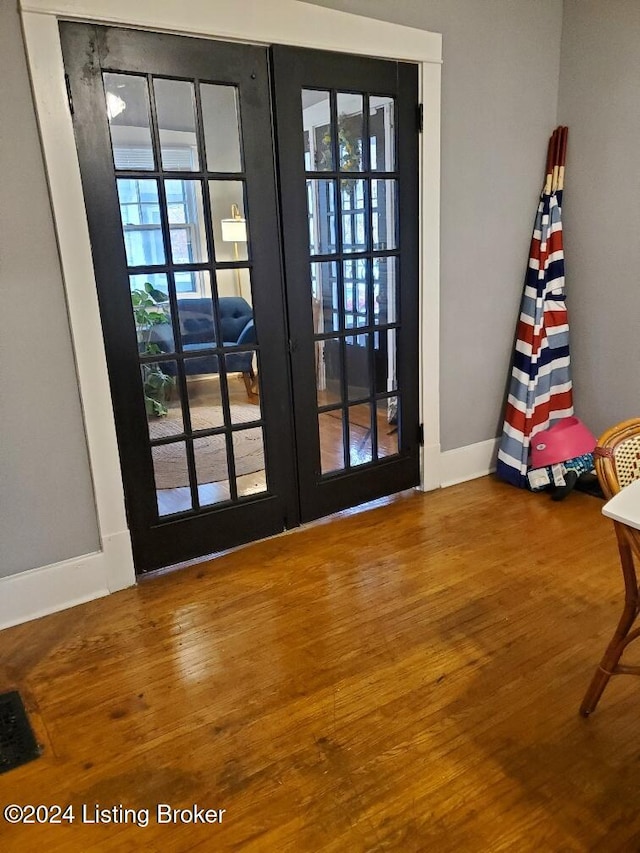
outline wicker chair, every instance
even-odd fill
[[[614,520],[614,526],[618,544],[625,587],[625,601],[624,608],[615,632],[593,677],[580,708],[580,713],[585,717],[594,711],[611,675],[618,674],[640,675],[640,666],[622,665],[619,661],[627,645],[640,635],[640,627],[631,630],[640,610],[640,597],[634,559],[640,559],[640,532]],[[634,480],[640,478],[640,417],[620,423],[602,434],[594,452],[596,473],[605,497],[609,499]]]

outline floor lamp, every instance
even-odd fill
[[[221,220],[222,241],[233,243],[235,261],[239,261],[238,243],[242,242],[247,243],[247,234],[246,219],[241,216],[238,205],[234,203],[231,207],[231,218]],[[236,284],[237,296],[242,296],[240,269],[236,267]]]

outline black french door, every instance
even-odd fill
[[[276,46],[272,50],[285,266],[291,345],[301,518],[305,521],[419,484],[418,377],[418,225],[417,68],[411,65],[347,55]]]
[[[137,570],[146,571],[279,532],[298,520],[276,190],[272,150],[268,57],[263,48],[73,23],[61,25],[62,46],[73,102],[75,132],[91,239],[129,521]]]
[[[417,215],[416,70],[407,65],[313,52],[245,45],[75,23],[61,23],[60,30],[92,248],[127,509],[137,571],[144,572],[270,535],[332,511],[415,485],[418,481],[417,410]]]

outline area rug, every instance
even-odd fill
[[[228,480],[225,435],[216,435],[193,439],[198,483],[215,483]],[[170,444],[153,447],[154,470],[157,489],[170,489],[188,486],[189,482],[184,442]],[[233,448],[236,472],[236,476],[252,474],[265,469],[262,427],[233,432]],[[179,409],[170,409],[168,416],[153,419],[149,423],[150,438],[154,439],[170,437],[182,432],[182,419]],[[221,427],[224,422],[221,406],[192,407],[191,418],[194,431]],[[248,404],[235,404],[230,407],[233,425],[254,421],[260,418],[260,406]]]

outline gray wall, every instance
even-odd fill
[[[441,291],[441,444],[444,451],[495,437],[502,426],[502,409],[535,209],[542,185],[548,139],[556,124],[563,0],[319,0],[314,4],[443,33],[442,126]]]
[[[564,207],[568,303],[570,312],[572,357],[576,411],[597,435],[620,420],[640,416],[640,203],[640,4],[635,0],[565,0],[558,120],[570,126],[567,179]]]
[[[442,448],[449,449],[491,438],[497,434],[535,204],[540,188],[547,138],[555,123],[560,44],[561,0],[402,0],[337,0],[321,4],[440,32],[444,34],[442,206]],[[61,277],[15,1],[0,0],[0,73],[7,84],[0,89],[0,162],[4,179],[0,199],[1,376],[0,513],[0,576],[95,550],[97,543],[96,522]]]
[[[0,196],[0,577],[97,550],[98,534],[62,280],[18,16],[13,0],[0,0],[0,100],[0,167],[3,175]]]

